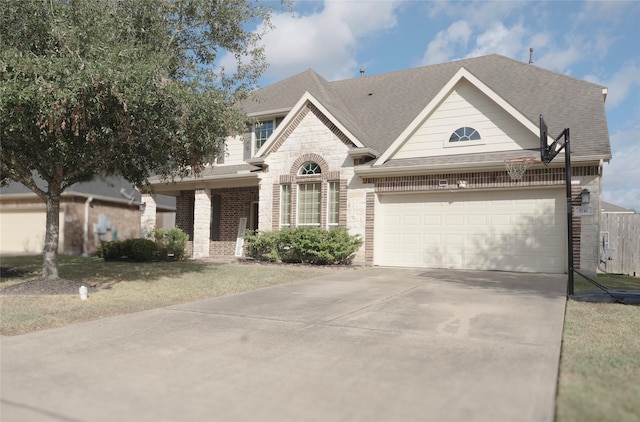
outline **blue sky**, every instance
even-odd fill
[[[292,12],[277,9],[273,17],[275,28],[263,38],[269,67],[259,82],[263,86],[311,68],[328,80],[335,80],[358,77],[360,67],[369,75],[495,53],[525,62],[529,61],[529,47],[534,48],[533,61],[537,66],[603,85],[609,89],[606,104],[613,158],[609,164],[604,165],[603,200],[640,211],[640,1],[551,1],[547,2],[509,1],[435,1],[340,0],[336,1],[295,1]]]

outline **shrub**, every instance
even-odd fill
[[[337,264],[350,264],[354,254],[362,244],[360,236],[351,236],[346,228],[338,227],[327,230],[316,227],[299,227],[297,228],[285,228],[279,231],[253,233],[249,232],[244,236],[249,245],[248,255],[257,259],[278,262],[300,262],[320,265]]]
[[[175,226],[174,228],[167,230],[163,228],[155,228],[149,235],[155,242],[158,248],[158,258],[164,260],[168,259],[171,255],[175,260],[181,260],[185,258],[187,254],[186,251],[186,247],[188,240],[188,235]]]
[[[156,259],[158,255],[158,248],[155,242],[147,239],[125,239],[127,240],[105,242],[101,243],[98,248],[98,256],[102,258],[106,261],[112,261],[125,259],[129,259],[135,261],[150,261]]]
[[[97,253],[98,257],[102,258],[106,261],[112,261],[121,259],[123,255],[122,252],[121,241],[111,241],[107,242],[102,242],[98,247]]]
[[[279,232],[260,232],[254,233],[253,231],[247,230],[245,233],[245,241],[249,244],[248,253],[249,256],[260,260],[265,260],[275,262],[281,260],[280,243],[280,237]]]
[[[151,261],[157,257],[158,248],[155,242],[151,240],[147,239],[128,239],[123,242],[128,246],[129,252],[128,257],[135,261]]]

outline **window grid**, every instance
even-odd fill
[[[298,225],[307,225],[320,226],[321,195],[321,183],[305,183],[298,185],[298,210],[297,215]]]
[[[311,162],[305,162],[300,168],[298,174],[302,176],[307,175],[312,175],[321,174],[322,172],[320,167],[317,163]]]
[[[281,226],[290,226],[291,222],[291,185],[286,184],[281,186],[280,209],[280,218]]]
[[[255,136],[255,149],[256,151],[261,148],[268,138],[273,132],[274,127],[273,126],[273,121],[262,121],[264,122],[259,122],[255,124],[254,132]]]
[[[461,127],[451,134],[449,142],[460,142],[477,140],[481,139],[480,135],[474,128],[468,127]]]
[[[328,183],[327,214],[327,222],[328,226],[337,226],[339,223],[339,211],[340,189],[340,183],[337,181],[332,181]]]

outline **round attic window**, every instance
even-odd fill
[[[298,172],[298,175],[302,176],[307,175],[312,175],[321,174],[321,171],[322,172],[320,167],[317,163],[313,162],[305,162],[300,168]]]
[[[459,142],[480,140],[481,138],[479,133],[474,128],[468,127],[461,127],[452,133],[450,137],[449,142]]]

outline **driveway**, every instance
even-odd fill
[[[344,269],[313,279],[249,292],[2,339],[0,420],[6,421],[455,421],[552,421],[565,305],[566,275],[493,272],[375,268]]]

